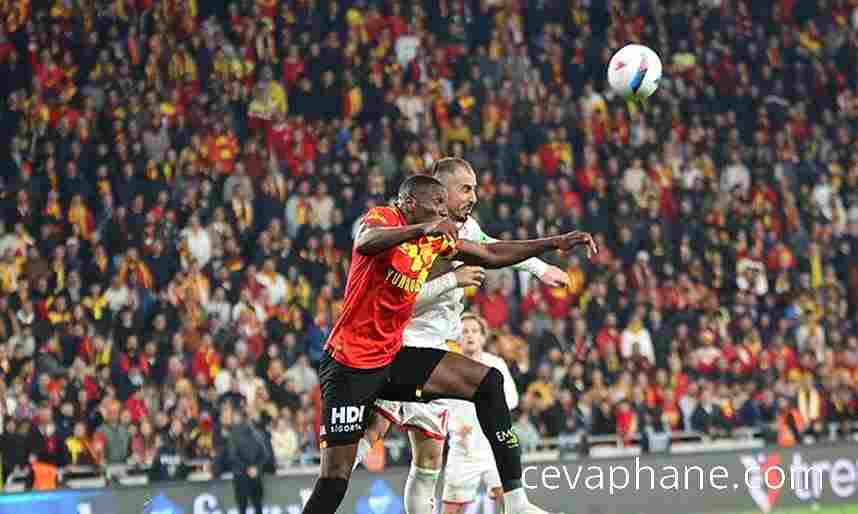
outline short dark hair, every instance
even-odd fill
[[[400,201],[408,197],[412,197],[419,193],[435,188],[445,189],[443,185],[439,180],[431,176],[422,174],[418,174],[410,177],[403,181],[399,187],[398,196]]]
[[[445,157],[435,161],[430,170],[431,175],[440,181],[444,181],[448,176],[454,173],[461,167],[473,172],[471,165],[464,159],[456,157]]]

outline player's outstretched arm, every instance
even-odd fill
[[[575,231],[563,235],[539,239],[516,241],[505,241],[488,244],[481,244],[468,241],[460,240],[458,244],[458,253],[455,259],[465,263],[484,267],[490,269],[497,269],[513,265],[528,259],[553,250],[568,250],[574,247],[586,245],[591,255],[597,253],[597,247],[590,233]]]
[[[555,266],[549,264],[535,257],[533,257],[513,266],[513,269],[528,272],[550,287],[571,287],[571,282],[567,272]],[[477,232],[477,236],[476,240],[483,244],[499,242],[500,240],[486,234],[477,221],[472,218],[470,220]]]
[[[457,239],[458,229],[452,221],[446,219],[411,225],[391,227],[385,226],[371,226],[365,225],[358,235],[355,244],[357,252],[366,255],[374,255],[385,251],[408,241],[414,240],[429,235],[448,235],[453,241]]]

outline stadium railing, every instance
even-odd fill
[[[644,434],[637,433],[628,438],[628,444],[618,434],[590,435],[574,434],[551,438],[543,438],[534,448],[528,448],[523,457],[525,462],[532,463],[562,459],[571,460],[582,458],[607,458],[640,455],[643,451],[645,438],[649,437],[649,451],[680,454],[685,453],[730,450],[764,447],[767,429],[763,427],[742,427],[732,430],[730,437],[713,438],[697,431],[679,431]],[[103,467],[89,466],[66,466],[58,470],[58,479],[62,487],[76,489],[105,487],[111,485],[148,485],[148,467],[137,464],[114,464]],[[279,462],[276,471],[276,476],[288,476],[314,474],[318,472],[319,452],[307,452],[287,462]],[[858,420],[842,423],[828,423],[826,434],[818,438],[806,436],[803,441],[806,445],[816,442],[850,439],[858,442]],[[213,463],[210,459],[188,459],[183,462],[190,471],[187,477],[188,481],[207,481],[216,478],[211,471]],[[27,475],[21,471],[13,471],[7,478],[4,488],[5,492],[25,491]],[[388,453],[398,457],[409,450],[407,440],[396,438],[383,441]],[[663,436],[663,444],[653,445],[653,439]],[[231,478],[231,473],[220,474],[220,478]]]

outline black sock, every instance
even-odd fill
[[[303,514],[335,514],[342,501],[345,496],[348,485],[348,480],[340,478],[319,478],[311,495],[304,507]]]
[[[517,435],[513,432],[511,416],[506,400],[503,387],[504,376],[496,369],[492,368],[475,392],[473,400],[480,425],[491,445],[504,492],[510,491],[521,487],[522,472],[521,451]]]

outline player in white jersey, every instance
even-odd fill
[[[503,509],[501,481],[494,463],[492,448],[488,440],[481,431],[476,412],[472,404],[457,400],[449,400],[450,411],[449,434],[449,449],[445,473],[445,483],[442,498],[444,505],[443,514],[463,514],[466,505],[474,501],[481,484],[486,486],[497,503],[498,513]],[[504,377],[504,391],[510,411],[518,406],[519,396],[516,385],[506,364],[500,357],[484,352],[483,348],[488,334],[488,330],[484,320],[475,314],[467,313],[462,316],[462,335],[460,339],[462,354],[500,371]]]
[[[435,488],[440,475],[444,442],[447,438],[449,413],[449,400],[437,400],[426,403],[409,403],[382,401],[376,403],[377,414],[359,443],[355,467],[369,452],[373,444],[384,436],[393,423],[408,430],[413,454],[412,466],[405,485],[405,500],[406,514],[433,514],[434,508]],[[428,280],[418,296],[413,317],[403,334],[403,344],[407,346],[433,347],[457,351],[455,342],[461,337],[464,288],[481,285],[485,273],[479,268],[460,266],[455,262],[437,261]],[[475,173],[466,160],[455,158],[442,158],[433,165],[432,174],[447,187],[449,216],[460,226],[459,238],[489,243],[496,240],[486,235],[471,214],[476,202],[477,181]],[[514,266],[517,270],[528,271],[549,286],[569,286],[568,273],[535,258]],[[529,504],[519,510],[534,512]]]

